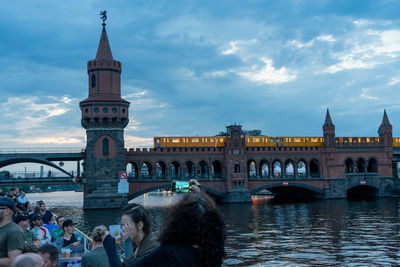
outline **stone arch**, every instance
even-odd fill
[[[197,173],[197,177],[202,178],[208,178],[208,165],[206,161],[204,160],[203,160],[199,162],[198,167]]]
[[[220,161],[219,160],[215,160],[212,164],[212,177],[215,178],[221,178],[222,176],[222,165]]]
[[[180,178],[180,171],[181,167],[179,163],[180,162],[174,161],[173,160],[170,164],[169,169],[170,167],[170,176],[173,178]]]
[[[306,177],[308,175],[307,172],[307,165],[305,160],[301,159],[297,162],[296,166],[297,170],[297,176],[302,177]]]
[[[153,172],[152,165],[149,161],[145,161],[141,164],[140,169],[140,177],[143,178],[152,178]]]
[[[376,186],[367,184],[365,185],[364,185],[357,184],[350,187],[346,190],[346,195],[348,199],[353,198],[375,198],[379,196],[379,190]]]
[[[293,161],[289,159],[285,163],[285,176],[290,177],[294,177],[295,173],[295,169]]]
[[[257,175],[257,167],[256,163],[253,159],[249,159],[247,163],[247,167],[248,177],[256,177]]]
[[[357,161],[357,173],[365,173],[365,160],[363,158],[359,158]]]
[[[269,165],[267,160],[264,159],[260,161],[259,166],[259,176],[262,177],[269,177],[270,172],[269,169]]]
[[[155,164],[154,168],[155,172],[155,177],[158,178],[166,178],[167,176],[167,169],[166,164],[162,161],[157,161]]]
[[[184,172],[184,178],[191,178],[195,177],[195,167],[193,162],[192,161],[188,161],[185,163]]]
[[[283,188],[300,188],[308,190],[314,193],[316,197],[323,198],[324,191],[320,188],[305,184],[290,181],[286,183],[288,184],[284,186],[282,182],[264,185],[254,189],[250,191],[251,194],[255,194],[263,190],[267,190],[273,192],[274,192],[274,189]]]
[[[345,173],[353,173],[354,171],[354,163],[352,159],[351,158],[347,158],[344,163],[345,169]]]
[[[377,173],[378,171],[378,165],[377,161],[374,157],[370,157],[372,158],[369,158],[367,168],[367,172],[372,173]]]
[[[128,176],[129,177],[134,178],[138,178],[139,174],[139,170],[138,166],[136,162],[130,162],[126,165],[126,169]]]
[[[309,164],[310,164],[310,176],[313,177],[319,177],[321,176],[320,171],[320,164],[318,160],[314,159],[312,159]]]
[[[277,178],[282,177],[282,164],[280,160],[274,160],[272,166],[272,173],[274,178]]]

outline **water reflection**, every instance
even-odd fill
[[[400,265],[400,254],[398,246],[400,239],[399,234],[400,226],[399,221],[400,201],[396,199],[378,199],[367,201],[328,200],[311,202],[289,203],[270,201],[258,205],[246,204],[218,205],[227,223],[227,243],[226,248],[228,256],[226,263],[231,266],[308,266],[312,265],[329,266],[357,265],[361,266],[382,265]],[[62,214],[78,222],[78,227],[89,233],[97,224],[104,224],[109,225],[119,223],[119,211],[102,210],[98,211],[82,211],[82,200],[78,203],[78,198],[82,199],[82,193],[67,192],[40,194],[29,194],[30,201],[42,199],[57,213]],[[173,196],[168,196],[156,194],[148,194],[133,201],[142,204],[148,209],[153,221],[153,236],[157,237],[170,208],[183,195]]]

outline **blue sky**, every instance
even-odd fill
[[[394,136],[400,136],[400,106],[399,102],[400,70],[400,22],[398,14],[400,3],[395,1],[338,1],[127,1],[9,1],[0,8],[0,125],[0,147],[85,147],[85,131],[80,125],[79,102],[88,96],[86,62],[95,57],[101,29],[100,10],[108,10],[107,30],[114,58],[122,62],[122,96],[130,102],[130,122],[125,131],[126,147],[152,146],[153,136],[186,136],[201,135],[210,136],[224,130],[225,126],[234,122],[242,124],[245,129],[261,129],[263,134],[271,136],[321,136],[326,109],[330,109],[337,136],[376,136],[385,108],[393,126]]]

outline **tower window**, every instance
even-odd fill
[[[93,73],[91,77],[91,88],[95,88],[96,86],[96,77]]]
[[[109,142],[108,138],[104,138],[103,141],[103,156],[105,156],[109,155]]]

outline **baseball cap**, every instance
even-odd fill
[[[15,201],[11,198],[7,197],[0,197],[0,206],[5,206],[9,208],[13,211],[17,210],[16,209],[14,202]]]
[[[29,217],[25,215],[20,214],[15,218],[14,222],[17,224],[22,221],[28,220],[29,218]]]
[[[71,225],[75,225],[77,223],[72,223],[74,222],[70,219],[66,219],[63,223],[63,228]]]

